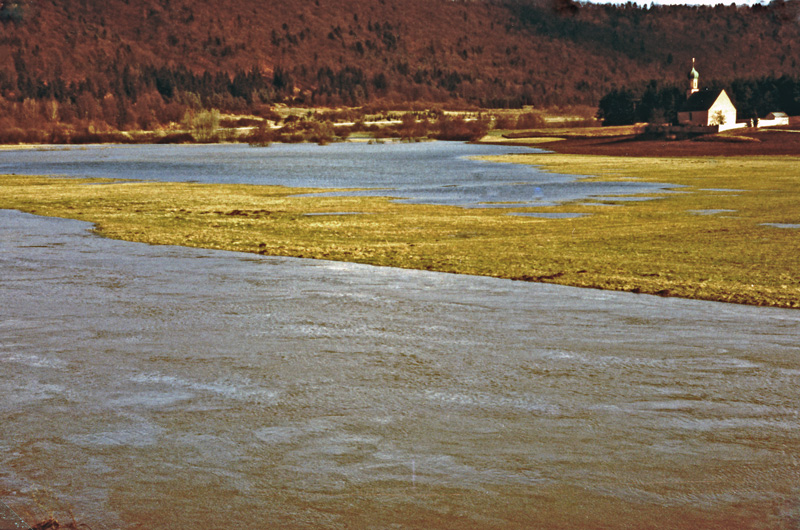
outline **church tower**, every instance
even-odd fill
[[[692,62],[692,68],[688,75],[689,83],[689,88],[687,92],[687,98],[692,96],[695,93],[699,91],[699,74],[695,68],[695,60],[693,57]]]

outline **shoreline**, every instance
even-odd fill
[[[523,209],[530,212],[585,213],[582,217],[550,218],[508,215],[506,211],[393,203],[387,197],[342,197],[296,196],[298,189],[245,185],[120,182],[105,181],[105,186],[85,186],[103,179],[65,179],[42,177],[7,176],[0,180],[0,208],[92,222],[101,236],[136,242],[227,250],[267,255],[319,259],[472,275],[761,306],[800,308],[800,285],[794,257],[800,253],[796,229],[775,228],[767,223],[800,223],[796,205],[793,219],[775,219],[756,193],[732,193],[713,183],[692,186],[691,193],[665,194],[657,200],[570,205]],[[512,155],[516,163],[543,163],[556,172],[599,174],[614,167],[607,158],[588,160],[585,155]],[[796,187],[793,193],[771,193],[770,201],[789,205],[800,193]],[[307,215],[332,212],[368,212],[372,215]],[[723,212],[736,211],[737,215],[710,213],[712,206]],[[732,166],[719,163],[718,171],[727,172]],[[745,197],[746,205],[731,204]]]
[[[541,145],[549,152],[483,157],[487,161],[535,165],[553,173],[583,176],[583,180],[669,182],[681,187],[679,192],[656,193],[650,200],[598,199],[547,206],[518,207],[512,210],[394,203],[387,197],[326,197],[313,195],[330,191],[266,186],[148,182],[7,175],[0,178],[0,208],[93,222],[98,234],[121,240],[360,263],[528,281],[761,306],[800,308],[800,282],[792,256],[800,255],[800,159],[795,156],[684,157],[569,154],[557,151],[585,143],[576,139]],[[366,215],[331,215],[338,212],[371,213]],[[102,181],[106,186],[82,185]]]
[[[782,128],[736,129],[733,134],[728,133],[712,134],[691,139],[653,139],[634,131],[632,126],[598,127],[586,129],[537,129],[529,131],[510,132],[500,135],[496,131],[470,143],[528,147],[546,150],[561,154],[635,157],[639,158],[672,157],[682,158],[693,157],[745,156],[752,157],[775,156],[787,156],[800,157],[800,130]],[[159,145],[159,142],[99,142],[95,143],[55,144],[46,143],[28,144],[0,144],[0,151],[17,150],[31,150],[68,147],[77,148],[84,146],[111,146]],[[354,135],[336,142],[351,143],[385,143],[409,141],[441,141],[434,138],[423,137],[408,139],[395,136],[360,136]],[[182,143],[177,145],[248,144],[248,141],[230,141],[212,142],[195,141]],[[316,143],[308,141],[300,143]]]
[[[800,134],[793,130],[762,129],[733,135],[722,134],[682,140],[649,139],[630,134],[615,136],[541,136],[502,138],[488,143],[519,146],[524,145],[548,150],[561,154],[591,155],[600,156],[619,156],[643,158],[666,157],[672,158],[745,156],[750,157],[779,156],[800,157]]]

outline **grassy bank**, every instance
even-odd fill
[[[514,209],[518,212],[582,213],[585,217],[561,219],[510,216],[508,210],[396,204],[383,197],[296,197],[315,190],[260,186],[122,182],[15,176],[0,176],[0,206],[44,215],[80,219],[96,223],[98,232],[112,238],[149,243],[223,249],[273,255],[305,257],[488,276],[759,305],[800,308],[800,274],[796,263],[800,250],[800,230],[764,225],[800,225],[800,172],[797,158],[657,159],[545,154],[511,156],[493,160],[542,165],[555,172],[587,175],[591,178],[666,182],[684,186],[679,193],[663,194],[659,200],[583,202],[556,207]]]

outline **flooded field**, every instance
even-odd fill
[[[260,528],[799,528],[800,508],[800,312],[308,260],[278,258],[103,240],[89,233],[86,224],[0,210],[0,499],[22,514],[66,513],[67,508],[93,529]]]
[[[475,207],[543,206],[588,198],[609,197],[619,201],[619,195],[660,193],[670,185],[631,181],[623,182],[580,182],[577,176],[549,173],[531,166],[482,162],[471,159],[480,156],[540,152],[532,148],[467,144],[455,142],[369,144],[361,143],[339,143],[322,147],[311,144],[277,144],[264,149],[235,144],[203,145],[68,146],[21,150],[0,151],[0,174],[58,175],[183,182],[235,183],[335,189],[356,188],[360,191],[335,193],[341,195],[393,196],[404,202]]]

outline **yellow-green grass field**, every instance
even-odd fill
[[[111,238],[155,244],[177,245],[364,263],[673,296],[779,307],[800,307],[800,229],[764,225],[800,225],[800,157],[697,158],[635,158],[548,154],[495,156],[491,160],[540,165],[553,172],[586,175],[588,179],[663,182],[682,186],[677,193],[663,193],[655,201],[585,201],[553,207],[502,209],[395,204],[389,198],[297,196],[323,190],[260,186],[182,183],[128,182],[108,180],[13,176],[0,176],[0,208],[15,209],[42,215],[79,219],[95,223],[97,232]],[[584,213],[585,217],[558,219],[511,216],[509,212]]]

